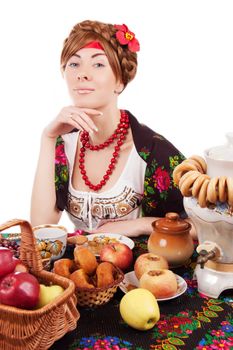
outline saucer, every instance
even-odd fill
[[[134,271],[132,271],[125,274],[124,279],[120,284],[119,287],[124,293],[126,293],[130,290],[128,290],[128,286],[131,285],[135,286],[137,289],[139,286],[139,281],[136,276]],[[173,296],[165,298],[156,298],[157,301],[164,301],[173,299],[178,297],[184,293],[186,293],[185,292],[187,288],[187,284],[185,280],[180,276],[176,274],[175,275],[177,280],[177,284],[178,286],[177,291]]]

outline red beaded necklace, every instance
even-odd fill
[[[89,133],[85,131],[82,132],[80,138],[82,145],[80,150],[79,161],[79,168],[82,175],[82,179],[83,179],[85,183],[91,190],[96,191],[100,190],[107,182],[115,167],[115,163],[116,163],[119,156],[120,148],[122,146],[128,132],[129,126],[129,119],[127,113],[121,109],[121,114],[120,121],[118,124],[117,128],[114,132],[105,142],[98,145],[91,145],[89,141]],[[98,151],[107,147],[115,141],[117,141],[117,145],[114,147],[114,151],[107,170],[102,179],[97,185],[92,184],[89,179],[86,173],[85,164],[85,155],[86,149],[93,151]]]

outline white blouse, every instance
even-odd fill
[[[72,177],[75,157],[78,137],[80,132],[74,132],[69,134],[63,135],[65,150],[68,162],[70,176],[69,180],[68,201],[66,210],[71,221],[74,223],[75,229],[90,230],[95,229],[107,222],[111,221],[135,219],[140,216],[140,206],[143,195],[145,170],[147,165],[145,161],[139,156],[134,145],[133,146],[125,166],[119,178],[112,188],[104,192],[99,193],[93,192],[86,192],[75,190],[72,185]]]

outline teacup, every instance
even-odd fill
[[[53,261],[61,258],[64,254],[66,249],[67,241],[67,230],[65,227],[58,225],[49,224],[45,225],[40,225],[33,228],[34,235],[36,239],[37,243],[37,247],[41,254],[41,259],[49,259]]]

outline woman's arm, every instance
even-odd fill
[[[102,233],[106,232],[117,233],[130,237],[134,237],[142,235],[150,235],[153,229],[151,225],[153,221],[154,221],[159,218],[151,217],[143,217],[132,220],[126,220],[111,222],[109,222],[92,231],[87,231],[90,233]]]
[[[63,108],[55,119],[47,126],[43,132],[41,140],[41,145],[39,158],[32,192],[31,205],[31,220],[32,226],[43,224],[54,224],[58,223],[62,212],[56,208],[55,176],[55,149],[57,137],[68,133],[75,128],[91,132],[97,128],[90,117],[91,116],[99,115],[102,113],[93,109],[82,108],[82,109],[73,106],[69,106]]]
[[[56,197],[54,177],[55,169],[55,148],[56,138],[51,138],[47,136],[43,132],[41,140],[41,145],[38,163],[33,186],[31,201],[31,222],[32,226],[43,224],[57,224],[61,216],[61,212],[56,208]]]
[[[107,233],[105,232],[117,233],[130,237],[136,237],[142,235],[149,235],[153,232],[152,223],[154,221],[159,219],[161,218],[155,217],[142,217],[137,219],[131,220],[126,220],[111,222],[105,224],[94,230],[90,231],[87,232],[92,233]],[[190,232],[191,235],[193,239],[197,239],[196,234],[195,228],[189,218],[184,220],[188,221],[192,226]]]

